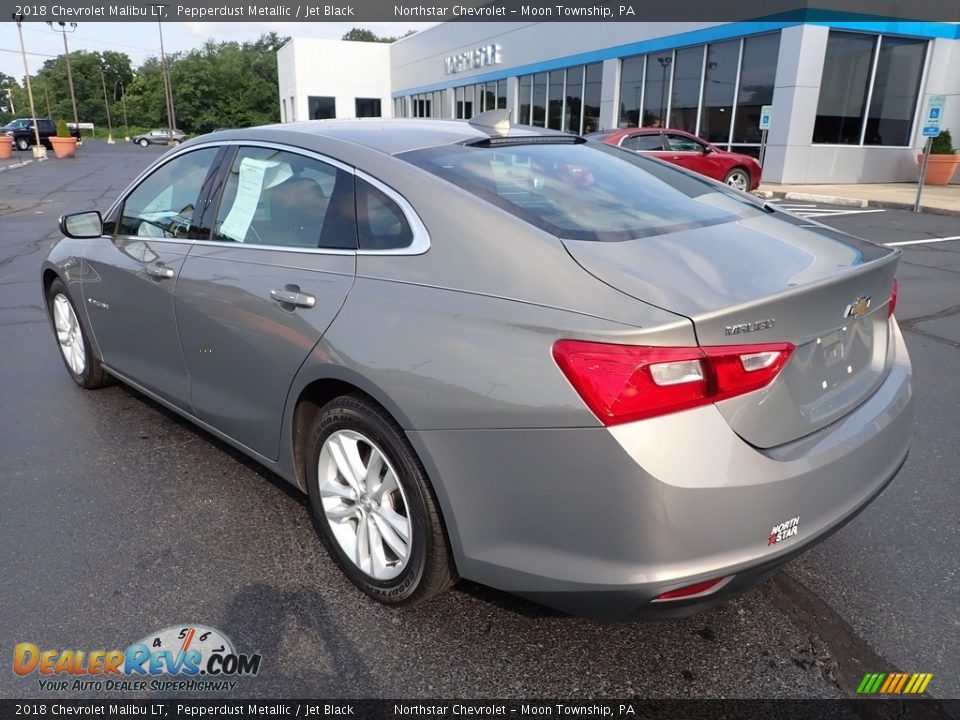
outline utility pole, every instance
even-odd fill
[[[78,136],[78,145],[82,144],[82,136],[80,132],[77,105],[72,77],[71,58],[67,41],[67,33],[74,32],[77,28],[77,23],[73,22],[69,23],[69,30],[66,22],[56,22],[60,29],[55,28],[53,22],[49,21],[46,24],[53,30],[62,34],[64,44],[67,68],[68,81],[73,109],[74,121]]]
[[[158,22],[158,26],[160,37],[161,58],[168,122],[168,146],[174,146],[173,134],[176,124],[174,109],[172,85],[172,81],[169,74],[164,47],[162,29],[162,22]]]
[[[108,135],[107,144],[116,144],[112,137],[112,123],[111,119],[108,99],[105,82],[104,68],[101,64],[99,70],[101,77],[106,112],[108,124]]]
[[[116,90],[116,85],[119,84],[121,89],[121,99],[124,117],[125,135],[124,139],[127,143],[130,141],[127,111],[125,103],[125,88],[123,82],[119,78],[115,80],[114,93]]]
[[[42,160],[46,158],[45,147],[41,144],[37,122],[30,78],[29,69],[23,38],[22,29],[23,14],[14,13],[13,18],[17,25],[24,68],[25,78],[31,114],[31,120],[33,127],[35,140],[35,144],[33,148],[33,155],[35,159]]]

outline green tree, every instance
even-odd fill
[[[342,36],[342,40],[352,41],[392,43],[399,39],[399,37],[383,36],[379,36],[369,29],[355,27]],[[410,36],[417,31],[410,30],[401,37]]]

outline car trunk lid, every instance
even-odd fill
[[[772,447],[812,433],[850,412],[874,392],[886,375],[889,334],[886,305],[891,291],[899,252],[781,213],[751,216],[742,220],[620,242],[563,241],[571,255],[583,268],[606,283],[642,301],[685,316],[693,322],[700,346],[739,345],[788,341],[797,347],[788,364],[767,388],[716,403],[735,432],[756,447]]]

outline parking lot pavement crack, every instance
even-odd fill
[[[866,673],[873,672],[897,672],[896,665],[883,657],[858,635],[851,625],[821,598],[788,573],[781,572],[764,586],[764,591],[771,604],[783,613],[800,632],[806,635],[822,676],[848,698],[857,698],[856,689]],[[925,701],[921,712],[913,712],[906,702],[894,702],[858,703],[850,708],[863,720],[923,717],[935,720],[949,720],[950,716],[939,701]]]
[[[960,342],[945,338],[918,326],[922,323],[938,320],[956,315],[960,312],[960,305],[955,305],[928,315],[905,319],[900,322],[901,328],[903,331],[918,335],[955,348],[960,349]]]

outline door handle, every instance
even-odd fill
[[[316,303],[316,297],[310,294],[300,292],[298,287],[294,286],[288,286],[282,290],[274,289],[269,292],[272,299],[283,304],[293,305],[298,307],[313,308]]]
[[[174,270],[161,264],[156,265],[148,265],[146,268],[146,273],[151,276],[160,279],[170,279],[174,277]]]

